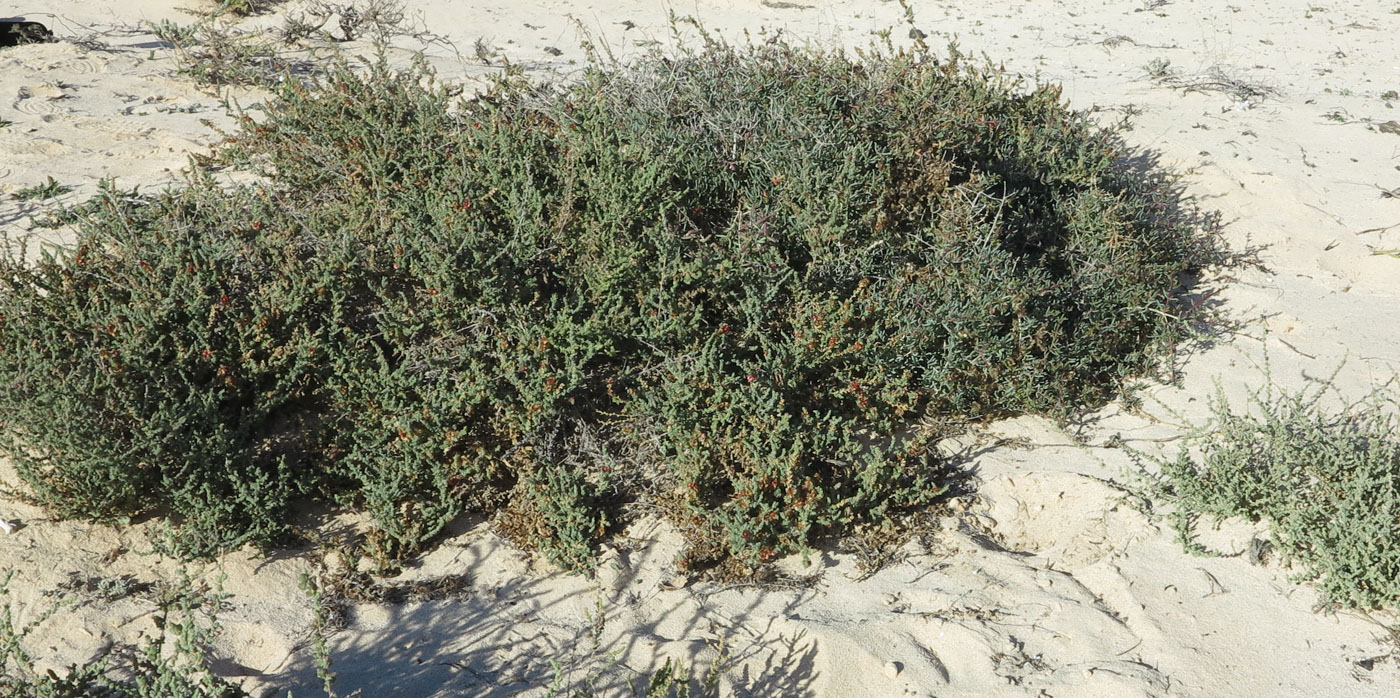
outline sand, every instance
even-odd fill
[[[1204,280],[1201,291],[1240,327],[1181,358],[1179,385],[1147,385],[1141,410],[1111,405],[1074,428],[1031,417],[1000,422],[975,436],[974,490],[875,574],[865,574],[855,552],[832,549],[782,564],[798,580],[762,588],[676,583],[677,533],[662,522],[643,521],[609,544],[597,580],[564,574],[509,548],[480,521],[460,522],[439,548],[404,573],[405,580],[466,576],[464,595],[420,603],[356,605],[330,641],[342,695],[362,688],[364,696],[507,696],[596,683],[598,695],[631,695],[627,685],[673,658],[703,670],[718,660],[726,667],[714,687],[721,696],[1400,696],[1400,661],[1384,627],[1394,616],[1319,612],[1320,596],[1274,556],[1253,562],[1245,552],[1268,528],[1235,520],[1202,531],[1203,541],[1226,556],[1188,556],[1160,512],[1137,495],[1136,463],[1117,444],[1170,453],[1183,431],[1204,421],[1215,386],[1236,402],[1265,382],[1264,359],[1276,384],[1296,390],[1332,373],[1341,398],[1359,398],[1400,369],[1400,259],[1374,253],[1400,246],[1400,100],[1384,93],[1400,89],[1400,6],[1366,0],[983,0],[976,2],[916,2],[917,25],[935,47],[950,39],[1015,71],[1062,84],[1067,101],[1110,124],[1128,118],[1127,141],[1149,160],[1182,173],[1181,184],[1203,209],[1220,212],[1224,237],[1236,251],[1256,247],[1263,266]],[[0,229],[18,235],[40,206],[7,196],[51,177],[75,189],[60,200],[80,202],[105,178],[150,188],[177,181],[188,157],[219,139],[202,121],[228,126],[219,97],[176,75],[172,51],[142,27],[144,22],[191,19],[177,8],[200,0],[3,0],[0,15],[45,22],[62,41],[0,50],[0,153]],[[668,37],[668,8],[733,38],[762,28],[831,45],[865,45],[880,28],[907,34],[897,2],[698,0],[667,5],[639,0],[409,0],[409,12],[468,56],[465,63],[442,43],[427,48],[444,77],[466,77],[487,71],[472,56],[477,40],[532,70],[570,74],[582,60],[579,24],[624,58]],[[215,668],[257,695],[319,695],[308,642],[312,611],[296,580],[319,560],[307,550],[262,559],[245,550],[189,570],[229,592]],[[52,601],[42,593],[69,580],[130,575],[135,583],[175,578],[181,565],[152,553],[151,523],[121,528],[57,521],[20,502],[0,500],[0,517],[17,525],[0,539],[0,569],[15,572],[7,602],[22,621]],[[85,661],[109,643],[156,636],[152,601],[139,594],[113,601],[79,593],[81,603],[40,625],[29,642],[47,669]],[[248,20],[250,28],[278,22],[276,15]],[[247,104],[260,96],[245,90],[232,95]]]

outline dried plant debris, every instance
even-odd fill
[[[1169,59],[1157,58],[1142,67],[1149,77],[1159,84],[1175,88],[1185,92],[1211,92],[1222,93],[1244,102],[1255,102],[1278,94],[1277,89],[1263,82],[1245,77],[1238,73],[1220,66],[1212,66],[1198,73],[1185,73],[1172,66]]]

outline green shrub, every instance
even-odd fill
[[[912,428],[922,416],[976,418],[1020,411],[1061,412],[1112,397],[1127,378],[1151,369],[1183,331],[1174,295],[1180,273],[1199,264],[1200,234],[1172,217],[1175,192],[1129,172],[1115,137],[1064,106],[1054,86],[1024,87],[998,70],[915,53],[836,54],[775,44],[739,49],[711,42],[702,50],[652,56],[625,66],[596,62],[573,84],[541,87],[509,73],[481,96],[460,100],[421,64],[396,72],[381,59],[360,69],[342,65],[314,86],[292,82],[193,171],[188,186],[143,199],[110,190],[79,213],[78,243],[27,264],[18,250],[0,269],[0,413],[5,447],[35,499],[62,515],[113,519],[158,511],[184,520],[191,553],[277,539],[297,498],[321,496],[372,514],[386,556],[411,554],[463,511],[501,512],[502,530],[572,567],[588,567],[592,548],[636,503],[664,511],[690,538],[686,567],[732,560],[744,568],[807,547],[814,537],[930,503],[942,490],[945,465],[930,447],[940,433]],[[228,167],[259,175],[252,184],[222,185],[213,174]]]
[[[1400,459],[1400,427],[1393,412],[1377,401],[1354,405],[1334,413],[1319,406],[1321,394],[1289,393],[1269,389],[1251,397],[1249,413],[1235,414],[1221,395],[1213,400],[1214,417],[1176,459],[1161,462],[1167,492],[1177,499],[1185,541],[1191,545],[1189,520],[1203,513],[1218,519],[1235,516],[1269,523],[1276,544],[1288,561],[1298,563],[1304,570],[1299,578],[1314,580],[1330,604],[1350,608],[1400,607]]]

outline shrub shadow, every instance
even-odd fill
[[[651,583],[671,564],[669,553],[651,544],[619,552],[616,577],[589,581],[568,573],[501,578],[500,564],[482,549],[466,547],[439,575],[498,580],[474,584],[460,596],[421,603],[355,604],[346,612],[347,628],[328,637],[337,695],[505,698],[532,691],[545,695],[645,696],[648,683],[670,661],[688,680],[690,696],[814,696],[818,644],[803,631],[781,623],[817,592],[805,589],[756,593],[744,587],[707,585],[675,590]],[[282,671],[261,677],[265,683],[298,695],[324,695],[308,639]],[[708,600],[717,595],[753,594],[740,605],[731,597],[722,609]]]

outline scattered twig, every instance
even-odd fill
[[[1292,350],[1300,355],[1310,359],[1317,359],[1317,357],[1302,351],[1287,341],[1279,338],[1280,342]]]
[[[1360,235],[1378,232],[1383,233],[1395,228],[1400,227],[1400,222],[1386,226],[1371,228],[1357,232],[1356,234]]]
[[[1211,587],[1211,591],[1203,596],[1203,598],[1208,598],[1229,592],[1218,580],[1215,576],[1204,568],[1197,567],[1206,577]]]
[[[1344,221],[1337,216],[1315,205],[1304,202],[1306,206],[1322,213],[1333,220],[1340,225],[1345,225]],[[1306,164],[1306,153],[1304,153],[1304,161]]]
[[[1184,92],[1220,92],[1228,94],[1241,101],[1255,100],[1277,95],[1279,91],[1266,84],[1229,74],[1219,66],[1212,66],[1204,72],[1193,75],[1184,75],[1172,68],[1169,60],[1158,57],[1143,67],[1149,77],[1158,83],[1182,90]]]

